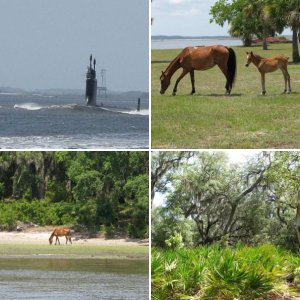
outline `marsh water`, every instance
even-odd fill
[[[107,259],[53,259],[43,258],[29,259],[8,258],[0,260],[0,291],[1,299],[104,299],[116,300],[123,299],[133,300],[138,299],[148,299],[149,292],[148,279],[148,261],[119,260]]]

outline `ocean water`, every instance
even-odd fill
[[[35,299],[43,300],[54,299],[66,299],[70,300],[89,299],[114,300],[133,300],[148,299],[149,295],[149,290],[148,261],[85,259],[49,259],[45,258],[25,259],[6,259],[2,258],[0,261],[0,272],[1,298],[9,300],[22,299],[30,300]]]
[[[109,96],[106,98],[96,100],[100,107],[87,107],[85,104],[84,96],[78,95],[65,95],[61,96],[34,94],[0,93],[0,148],[5,149],[78,149],[95,149],[130,148],[143,149],[148,147],[149,143],[149,120],[148,99],[141,98],[141,110],[137,112],[137,99],[127,96]]]
[[[184,48],[188,46],[207,46],[214,45],[235,46],[242,46],[242,41],[239,39],[233,38],[229,38],[214,37],[210,38],[197,38],[165,39],[152,39],[151,44],[151,48],[154,49],[180,49]]]

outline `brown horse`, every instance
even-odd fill
[[[256,66],[261,75],[262,92],[262,96],[266,94],[265,83],[265,73],[275,72],[278,68],[282,71],[284,78],[285,84],[285,88],[283,93],[291,93],[290,76],[287,70],[288,60],[289,58],[283,55],[279,55],[272,58],[264,58],[256,54],[255,54],[251,51],[250,53],[246,52],[247,56],[246,67],[248,67],[251,62]],[[288,90],[287,87],[287,83],[288,85]]]
[[[226,88],[226,94],[230,94],[235,79],[236,73],[236,58],[234,50],[230,48],[224,46],[216,45],[218,46],[194,47],[188,47],[182,50],[180,54],[171,62],[165,71],[162,71],[162,74],[160,78],[161,84],[161,88],[160,93],[163,94],[167,89],[169,87],[171,78],[176,71],[180,68],[183,69],[181,74],[177,80],[173,89],[173,96],[175,96],[177,91],[178,84],[183,77],[188,73],[190,73],[192,88],[191,94],[195,94],[195,88],[194,84],[195,80],[194,75],[194,70],[207,70],[217,65],[223,73],[227,80],[225,88]]]
[[[50,237],[49,240],[50,245],[52,245],[54,235],[56,238],[55,246],[57,244],[57,240],[60,245],[60,243],[59,238],[57,237],[61,236],[65,236],[66,240],[66,245],[68,241],[72,244],[71,237],[71,230],[68,228],[55,228]]]

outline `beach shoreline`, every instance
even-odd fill
[[[113,238],[109,239],[98,236],[89,238],[87,234],[75,233],[72,234],[72,246],[69,242],[66,246],[66,241],[65,237],[59,237],[60,243],[50,245],[48,240],[54,227],[39,227],[35,228],[30,228],[20,232],[16,231],[9,232],[5,231],[0,232],[0,259],[7,258],[89,258],[120,259],[148,260],[149,256],[149,239],[144,240],[124,238]]]
[[[20,232],[14,231],[9,232],[5,231],[0,232],[0,244],[38,244],[42,245],[45,244],[49,244],[49,238],[51,234],[51,231],[41,231],[28,230]],[[138,239],[124,238],[110,238],[110,239],[102,237],[84,237],[84,235],[75,232],[72,236],[72,244],[87,245],[112,246],[148,246],[149,244],[148,239],[142,240]],[[61,245],[65,243],[65,237],[59,237]]]

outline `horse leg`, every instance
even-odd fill
[[[281,69],[282,73],[284,78],[285,86],[283,93],[286,93],[287,91],[287,75],[284,69]]]
[[[231,89],[227,76],[227,66],[224,62],[224,64],[218,64],[219,69],[221,70],[224,75],[226,79],[226,83],[225,88],[226,90],[225,95],[230,95],[231,91]]]
[[[183,69],[182,73],[181,74],[176,81],[176,82],[174,86],[172,95],[175,96],[177,91],[177,87],[180,81],[188,72],[187,70]]]
[[[265,95],[266,94],[265,83],[265,73],[263,72],[261,72],[261,79],[262,91],[262,95]]]
[[[194,70],[191,70],[190,73],[192,88],[191,94],[192,96],[195,92],[195,81]]]
[[[285,78],[288,84],[288,88],[287,93],[291,93],[291,87],[290,80],[290,76],[287,70],[287,69],[286,67],[284,71],[285,73]],[[287,88],[286,86],[285,88]]]

